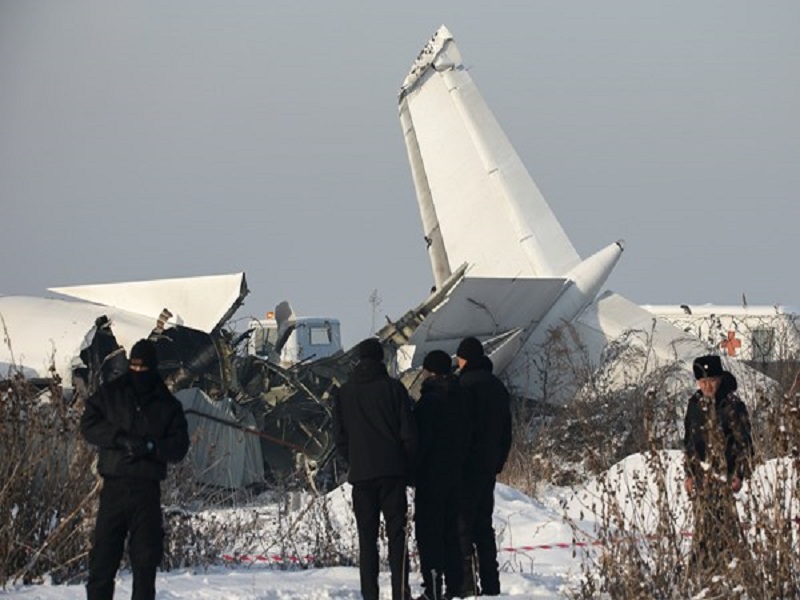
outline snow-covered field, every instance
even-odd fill
[[[499,554],[502,571],[501,582],[505,598],[557,598],[579,564],[578,559],[572,556],[572,531],[563,521],[556,495],[549,505],[530,498],[507,486],[498,485],[496,492],[496,527],[500,545],[504,548]],[[159,574],[157,581],[157,599],[257,600],[298,599],[360,599],[358,571],[356,567],[310,568],[281,569],[263,560],[276,554],[275,547],[254,548],[236,548],[238,556],[246,555],[246,560],[232,566],[215,566],[205,570],[181,570]],[[0,597],[33,600],[77,600],[85,597],[83,586],[58,586],[46,584],[10,589],[0,593]],[[330,512],[337,517],[341,526],[350,527],[352,512],[349,507],[349,486],[345,485],[329,493]],[[116,598],[129,598],[132,584],[130,573],[124,571],[118,578]],[[382,598],[391,598],[388,571],[381,574]],[[420,592],[419,573],[411,572],[412,595]],[[343,543],[349,544],[347,535]],[[567,544],[563,548],[554,544]]]
[[[576,490],[558,488],[544,489],[536,500],[510,487],[498,485],[496,491],[495,527],[497,533],[503,598],[561,598],[580,576],[582,558],[603,550],[594,541],[593,532],[599,521],[600,498],[604,490],[612,489],[631,519],[636,519],[639,532],[648,533],[650,522],[655,523],[655,505],[648,505],[647,496],[655,497],[657,475],[664,475],[670,507],[676,522],[690,526],[686,518],[687,499],[682,489],[681,453],[663,452],[655,463],[641,455],[630,456],[608,471],[605,476]],[[202,569],[182,570],[160,573],[157,580],[157,598],[162,600],[205,599],[213,600],[342,599],[360,599],[357,567],[308,568],[275,566],[268,561],[279,552],[268,532],[229,550],[239,556],[239,562]],[[82,586],[43,585],[20,586],[0,591],[0,598],[77,600],[86,596]],[[350,489],[346,484],[326,496],[327,512],[334,526],[351,532],[354,525],[349,500]],[[294,553],[302,557],[305,550],[302,535],[311,529],[302,519],[313,519],[312,512],[299,506]],[[131,576],[124,571],[118,578],[116,598],[130,598]],[[381,574],[382,598],[390,598],[389,573]],[[411,572],[412,594],[420,592],[420,573]],[[232,520],[241,517],[242,511],[223,511],[220,518]],[[770,477],[769,468],[763,467],[755,474],[754,481]],[[352,532],[342,536],[342,544],[352,546]],[[262,540],[263,547],[255,547],[253,539]],[[348,547],[343,553],[352,555],[355,547]],[[642,501],[641,489],[649,490]],[[747,486],[739,497],[749,493]],[[627,502],[631,496],[640,500]]]
[[[335,599],[360,599],[358,572],[355,567],[335,567],[331,568],[281,572],[267,568],[237,569],[218,568],[205,573],[197,573],[185,571],[158,574],[156,598],[160,600],[174,599],[199,600],[255,600],[300,599],[320,600]],[[545,575],[504,573],[500,579],[505,593],[497,599],[540,598],[559,598],[560,577],[549,577]],[[0,593],[0,597],[48,600],[76,600],[85,598],[85,592],[82,586],[57,586],[39,585]],[[131,574],[125,573],[118,580],[115,598],[124,599],[131,598]],[[382,573],[380,578],[382,598],[391,599],[388,573]],[[419,589],[415,582],[412,586],[412,594],[417,593]]]

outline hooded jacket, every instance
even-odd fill
[[[80,426],[83,437],[99,449],[98,470],[102,476],[152,480],[163,480],[166,476],[168,463],[174,463],[183,459],[188,452],[189,444],[188,427],[181,403],[171,394],[161,379],[156,374],[146,386],[136,384],[130,372],[126,372],[118,378],[103,385],[87,399]],[[130,456],[118,442],[118,436],[123,433],[133,435],[153,442],[153,451],[142,457]]]
[[[466,479],[494,477],[501,472],[508,457],[512,440],[512,425],[509,394],[504,384],[493,373],[493,364],[488,357],[482,356],[479,360],[465,363],[459,376],[459,383],[469,406],[470,416],[470,426],[467,432]]]
[[[436,375],[422,382],[420,398],[413,409],[419,435],[419,448],[417,464],[416,481],[418,486],[426,482],[434,484],[438,481],[460,481],[464,466],[465,443],[466,439],[465,432],[468,426],[468,409],[463,392],[455,376],[451,375]]]
[[[722,374],[722,381],[711,406],[711,399],[704,399],[702,394],[698,389],[689,399],[684,422],[684,431],[685,471],[688,477],[699,478],[706,472],[701,464],[707,460],[707,449],[710,424],[710,420],[714,414],[724,448],[726,475],[729,480],[735,475],[742,479],[750,476],[750,463],[753,453],[753,444],[748,413],[745,405],[736,393],[738,383],[732,374],[726,371]]]
[[[389,376],[385,366],[379,359],[363,358],[355,367],[349,379],[334,393],[334,436],[338,452],[349,464],[348,482],[352,483],[385,477],[410,478],[417,450],[417,430],[411,410],[411,402],[406,389],[400,381]]]

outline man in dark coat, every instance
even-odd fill
[[[98,470],[104,481],[101,493],[89,565],[89,576],[86,588],[88,600],[113,600],[115,578],[123,553],[125,539],[129,535],[129,552],[133,574],[132,599],[137,600],[151,600],[155,598],[156,571],[163,554],[163,531],[160,497],[160,482],[166,477],[167,464],[181,461],[188,452],[189,442],[187,424],[181,404],[169,391],[157,371],[158,362],[154,344],[148,340],[139,340],[131,350],[128,372],[102,386],[86,400],[80,426],[83,437],[99,449]]]
[[[423,593],[418,600],[440,600],[460,593],[462,586],[462,559],[458,537],[458,505],[464,461],[464,433],[467,427],[465,403],[457,380],[452,371],[451,356],[440,350],[433,350],[426,355],[423,363],[421,395],[414,409],[419,435],[419,456],[415,479],[415,530],[423,583]],[[443,581],[446,585],[446,595],[443,595]]]
[[[470,426],[467,432],[467,442],[459,523],[461,543],[464,554],[464,576],[462,597],[479,593],[483,595],[500,595],[500,586],[495,533],[492,522],[496,476],[502,471],[509,454],[512,436],[510,398],[506,387],[493,373],[493,363],[485,356],[481,342],[473,337],[466,337],[458,346],[456,357],[460,369],[459,382],[470,410]],[[473,570],[473,555],[477,555],[477,577]]]
[[[411,476],[417,447],[417,432],[407,390],[400,381],[389,376],[383,361],[383,348],[376,338],[367,338],[357,346],[359,361],[349,379],[336,391],[334,399],[334,433],[337,450],[349,464],[348,480],[352,485],[352,497],[359,538],[360,582],[364,600],[379,600],[379,555],[377,546],[380,514],[385,518],[393,600],[405,600],[409,597],[407,541],[406,534],[407,509],[406,486]]]
[[[693,502],[694,528],[691,564],[695,571],[716,571],[731,560],[729,549],[743,542],[734,494],[741,489],[743,480],[750,475],[753,447],[749,417],[745,405],[736,393],[737,383],[734,375],[724,370],[719,355],[700,356],[693,362],[693,371],[699,388],[689,399],[684,424],[685,488]]]

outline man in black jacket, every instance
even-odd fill
[[[137,600],[151,600],[155,598],[156,571],[163,554],[163,533],[159,482],[166,477],[167,464],[181,461],[188,452],[189,442],[187,424],[181,404],[169,391],[157,371],[158,362],[154,344],[148,340],[139,340],[131,350],[128,372],[100,387],[98,391],[87,399],[81,421],[81,432],[84,438],[99,449],[98,470],[104,479],[90,557],[87,600],[112,600],[114,593],[114,581],[123,553],[125,539],[129,535],[129,552],[133,574],[132,599]]]
[[[426,355],[423,363],[421,395],[414,409],[419,435],[419,450],[415,480],[415,530],[424,590],[418,600],[439,600],[459,594],[462,590],[462,558],[458,537],[458,506],[464,462],[464,449],[467,407],[457,380],[452,371],[451,356],[442,350],[433,350]],[[447,595],[442,595],[445,582]]]
[[[684,424],[685,488],[693,503],[694,525],[691,565],[695,571],[716,571],[732,559],[729,550],[743,542],[734,494],[741,489],[743,480],[750,475],[753,446],[748,412],[745,405],[736,393],[737,383],[733,374],[723,370],[720,356],[708,355],[696,358],[692,367],[699,388],[689,399]]]
[[[408,392],[401,382],[389,376],[383,361],[383,348],[376,338],[368,338],[358,344],[359,361],[349,379],[337,390],[334,400],[334,433],[337,450],[349,464],[348,480],[352,485],[352,501],[358,529],[361,591],[364,600],[379,600],[379,555],[377,546],[380,514],[385,518],[393,600],[406,600],[409,596],[406,530],[407,510],[406,485],[411,475],[416,453],[417,433]]]
[[[485,354],[481,342],[474,337],[467,337],[459,344],[456,356],[460,370],[459,381],[470,411],[462,495],[459,522],[462,550],[464,554],[463,597],[474,595],[500,595],[500,586],[495,533],[492,522],[496,477],[503,469],[511,447],[512,432],[509,394],[505,386],[493,373],[493,364]],[[473,555],[477,555],[477,577],[473,570]]]

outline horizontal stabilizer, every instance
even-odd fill
[[[567,281],[561,278],[534,278],[522,279],[500,278],[473,278],[467,277],[456,285],[443,303],[428,316],[412,335],[409,343],[418,345],[424,342],[433,342],[469,336],[482,337],[492,337],[513,329],[534,327],[551,306]]]
[[[485,354],[490,358],[493,364],[493,373],[502,373],[520,350],[524,342],[524,329],[515,329],[515,330],[483,342]]]

